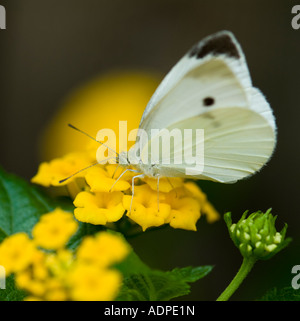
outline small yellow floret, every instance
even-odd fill
[[[113,264],[122,260],[126,257],[129,252],[129,248],[122,238],[119,237],[106,232],[102,232],[94,236],[86,236],[77,250],[77,259],[85,263],[91,264],[95,264],[101,267],[107,267]]]
[[[21,232],[13,235],[5,239],[0,245],[0,265],[4,266],[6,273],[6,277],[13,273],[21,271],[29,266],[34,256],[36,250],[34,245],[32,241],[31,241],[26,233]]]
[[[76,208],[74,211],[75,216],[79,221],[94,224],[104,225],[108,222],[114,222],[119,220],[124,214],[125,210],[122,204],[123,192],[99,192],[94,194],[87,192],[80,192],[76,197],[74,201]]]
[[[52,212],[47,214],[42,215],[39,222],[35,225],[32,231],[33,238],[35,243],[45,249],[58,249],[64,246],[69,239],[76,231],[78,227],[78,223],[74,219],[73,215],[60,209],[57,209]]]

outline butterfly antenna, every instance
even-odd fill
[[[62,183],[66,181],[79,173],[88,169],[100,163],[97,162],[95,163],[93,163],[93,164],[86,167],[80,170],[66,178],[63,179],[58,182],[61,183]]]
[[[99,141],[92,136],[78,128],[71,124],[68,124],[69,127],[85,135],[91,139],[99,143],[100,144],[101,144],[113,152],[118,156],[119,156],[119,153],[118,153],[111,148],[105,144]]]
[[[59,181],[59,183],[62,183],[71,178],[79,173],[88,169],[98,164],[100,164],[109,160],[110,159],[115,158],[117,157],[111,157],[106,159],[105,159],[99,162],[94,163],[76,172],[70,176],[66,178]]]

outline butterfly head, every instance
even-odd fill
[[[117,163],[123,166],[129,166],[130,164],[127,153],[125,152],[121,152],[120,154],[119,152],[117,159]]]

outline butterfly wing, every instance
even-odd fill
[[[239,74],[239,78],[245,80],[244,86],[248,87],[251,86],[251,82],[248,70],[243,53],[238,43],[232,33],[227,31],[222,31],[206,38],[195,45],[183,57],[171,70],[162,81],[147,105],[143,114],[140,125],[141,125],[152,109],[158,105],[159,101],[175,86],[177,82],[185,76],[188,72],[202,64],[218,54],[222,53],[229,57],[235,56],[237,59],[232,60],[232,65],[237,73]]]
[[[189,176],[223,182],[233,182],[250,175],[257,171],[265,164],[272,154],[276,141],[276,127],[274,118],[271,108],[259,90],[252,87],[251,80],[243,53],[237,41],[230,32],[223,31],[205,39],[192,48],[169,73],[155,92],[144,112],[139,128],[146,131],[150,140],[139,146],[142,163],[146,164],[151,143],[155,138],[151,131],[154,128],[171,130],[175,128],[181,130],[183,137],[185,129],[204,129],[204,155],[201,173],[192,170],[187,158],[180,164],[165,164],[163,157],[160,153],[151,156],[151,162],[158,165],[160,176]],[[183,148],[175,144],[171,148],[171,157],[180,158],[178,153],[189,155],[197,146],[197,141],[189,144],[184,144]]]
[[[202,140],[199,140],[200,147],[197,146],[197,141],[192,144],[184,144],[182,149],[180,144],[174,144],[171,149],[170,158],[175,160],[182,158],[183,162],[179,164],[170,163],[169,165],[163,165],[169,161],[160,156],[159,174],[163,176],[172,177],[187,177],[199,179],[210,180],[225,183],[233,183],[258,171],[268,160],[273,151],[275,138],[273,130],[265,119],[259,114],[249,109],[234,107],[217,109],[208,114],[203,114],[198,117],[188,118],[176,124],[176,128],[184,132],[187,127],[197,131],[200,123],[204,131],[204,156],[200,163],[191,164],[189,160],[197,148],[201,149]],[[173,127],[168,128],[172,133]],[[187,159],[184,155],[189,155]]]

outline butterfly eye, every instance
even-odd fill
[[[210,97],[207,97],[203,99],[203,105],[206,107],[212,106],[215,102],[214,98]]]

